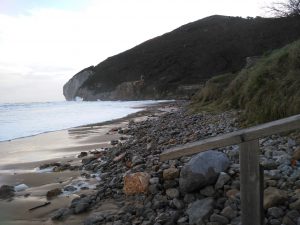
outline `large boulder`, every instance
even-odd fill
[[[183,193],[190,192],[197,190],[208,185],[211,185],[215,183],[218,177],[220,172],[226,171],[230,163],[228,157],[224,153],[216,151],[210,150],[205,152],[198,154],[191,159],[181,170],[179,181],[180,189]]]

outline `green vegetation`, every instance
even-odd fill
[[[300,40],[295,42],[271,53],[263,57],[253,66],[249,68],[241,70],[237,75],[227,74],[215,77],[206,82],[205,87],[198,92],[193,99],[191,107],[193,111],[206,110],[217,111],[227,109],[242,109],[242,119],[249,124],[256,124],[281,118],[300,113]]]

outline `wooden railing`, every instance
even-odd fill
[[[293,130],[300,129],[300,114],[297,115],[245,129],[244,129],[218,136],[183,145],[164,151],[160,156],[160,160],[163,161],[177,158],[209,150],[210,149],[234,145],[240,144],[240,165],[241,195],[242,225],[264,225],[263,194],[263,169],[259,163],[259,138],[265,137],[270,135]]]

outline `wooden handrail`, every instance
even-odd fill
[[[234,145],[249,141],[258,139],[267,136],[300,128],[300,114],[294,116],[270,122],[249,128],[243,129],[233,132],[209,138],[175,147],[170,149],[165,150],[160,156],[160,160],[163,161],[178,158],[178,157],[190,155],[208,150],[213,148],[217,148]]]

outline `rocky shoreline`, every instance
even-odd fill
[[[94,189],[88,194],[81,194],[78,198],[73,199],[69,207],[56,210],[50,216],[55,223],[67,224],[69,217],[80,214],[86,215],[81,224],[87,225],[106,224],[117,225],[126,224],[157,225],[170,224],[223,225],[227,224],[236,225],[240,224],[240,211],[239,150],[238,145],[204,152],[192,157],[182,157],[176,160],[171,160],[164,162],[159,162],[159,154],[165,150],[174,146],[237,130],[239,126],[237,120],[237,113],[233,111],[218,114],[202,113],[190,115],[185,108],[186,103],[170,103],[170,107],[178,108],[158,116],[154,114],[139,122],[130,121],[126,128],[114,128],[109,132],[121,134],[120,140],[111,140],[112,147],[78,154],[82,159],[82,165],[77,167],[65,164],[43,165],[42,169],[51,168],[57,172],[63,170],[79,170],[85,179],[98,179]],[[265,199],[264,203],[266,224],[275,225],[300,225],[300,152],[299,143],[289,136],[274,135],[260,140],[261,154],[261,161],[265,171]],[[74,192],[79,188],[88,189],[88,186],[76,187],[69,185],[63,189],[53,190],[49,195],[49,200],[67,191]],[[12,197],[14,190],[8,186],[2,186],[0,192],[0,198]]]

